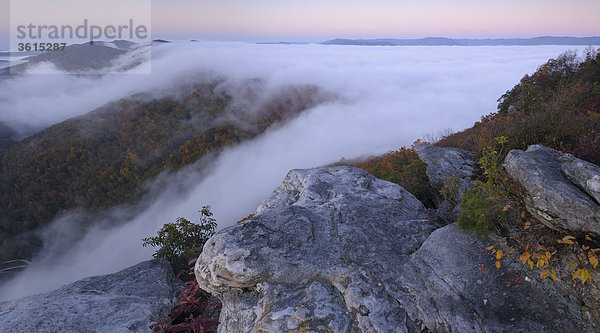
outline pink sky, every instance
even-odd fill
[[[600,0],[577,0],[573,1],[555,0],[508,0],[498,1],[466,0],[444,1],[436,0],[414,1],[382,0],[361,1],[351,0],[306,0],[302,1],[268,0],[223,0],[212,4],[205,1],[177,0],[153,1],[153,24],[154,34],[191,32],[208,35],[217,35],[301,38],[366,37],[402,37],[406,38],[432,36],[459,37],[529,37],[543,35],[561,35],[584,36],[600,35]]]
[[[152,36],[159,38],[181,37],[191,38],[257,40],[297,40],[316,41],[338,37],[360,38],[377,37],[416,38],[431,36],[439,36],[461,38],[512,37],[530,37],[543,35],[600,36],[600,0],[505,0],[501,1],[461,0],[448,1],[436,0],[410,1],[388,0],[304,0],[300,1],[274,0],[147,0],[152,6]],[[9,30],[8,7],[11,0],[0,0],[0,35],[7,35]],[[45,9],[36,13],[33,5],[32,16],[60,22],[60,7],[53,11]],[[126,13],[129,9],[126,1],[122,1],[119,11]],[[87,7],[89,2],[76,1],[76,6]],[[78,7],[70,7],[69,15],[76,15]],[[45,4],[48,0],[33,0]]]

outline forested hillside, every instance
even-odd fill
[[[227,146],[255,137],[271,126],[288,120],[300,112],[330,98],[313,86],[285,87],[267,94],[261,80],[248,80],[226,89],[224,79],[209,82],[183,86],[160,98],[141,95],[116,102],[84,115],[55,125],[10,146],[2,155],[0,181],[0,239],[3,245],[0,251],[0,259],[30,256],[29,242],[18,239],[17,235],[32,230],[49,222],[58,214],[74,208],[97,212],[118,204],[136,201],[143,193],[143,184],[165,170],[175,170],[194,162],[209,153],[217,153]]]
[[[581,59],[573,52],[567,52],[539,67],[533,75],[525,75],[517,85],[500,97],[497,112],[484,117],[471,128],[443,138],[437,145],[457,147],[481,153],[483,147],[493,145],[495,137],[504,136],[508,137],[506,153],[511,149],[523,149],[532,144],[542,144],[558,150],[569,152],[580,158],[596,164],[600,164],[600,54],[590,47]]]
[[[542,144],[558,150],[571,153],[580,158],[596,164],[600,164],[600,54],[594,48],[590,48],[580,57],[574,52],[567,52],[539,67],[534,74],[524,76],[520,82],[500,97],[497,111],[485,116],[471,128],[444,137],[435,144],[445,147],[456,147],[475,152],[480,157],[484,147],[494,146],[498,137],[506,136],[504,154],[513,149],[525,149],[532,144]],[[350,163],[342,161],[336,164],[355,165],[382,179],[394,182],[404,187],[427,206],[432,207],[436,205],[436,197],[440,196],[429,185],[425,171],[426,166],[411,148],[403,147],[396,151],[358,163]]]

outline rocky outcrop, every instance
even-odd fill
[[[174,276],[170,264],[161,258],[141,263],[113,274],[86,278],[47,293],[27,297],[0,303],[0,332],[150,332],[149,326],[162,317],[166,317],[177,302],[178,295],[184,285]]]
[[[505,286],[521,270],[520,266],[497,270],[484,248],[488,245],[475,235],[462,233],[452,224],[435,231],[422,206],[413,196],[397,185],[377,179],[363,171],[352,167],[292,170],[270,198],[261,205],[253,218],[219,232],[207,242],[195,268],[196,277],[201,287],[218,296],[223,303],[218,332],[418,332],[424,329],[443,332],[509,332],[562,331],[566,328],[584,332],[593,331],[579,312],[579,303],[558,285],[537,281],[535,277],[512,288]]]
[[[401,305],[387,292],[388,280],[394,280],[399,268],[411,252],[417,249],[433,229],[420,202],[400,186],[378,179],[359,169],[350,167],[329,168],[291,171],[272,196],[260,206],[252,219],[219,232],[206,243],[196,265],[195,273],[201,287],[221,298],[223,304],[219,332],[250,332],[329,331],[333,332],[384,331],[404,332],[412,325]]]
[[[563,153],[541,145],[533,145],[528,147],[527,151],[517,150],[512,150],[505,159],[504,166],[510,176],[522,185],[526,189],[525,198],[527,210],[539,220],[550,228],[574,231],[582,231],[600,234],[600,167],[576,158],[572,154]]]
[[[485,248],[494,242],[485,241],[473,234],[461,232],[454,223],[435,231],[401,269],[395,285],[388,288],[395,291],[394,296],[406,310],[410,318],[418,320],[424,328],[437,332],[593,332],[599,329],[582,317],[580,302],[574,295],[561,285],[548,280],[540,280],[536,272],[525,270],[517,260],[504,260],[501,269],[494,267],[495,259],[490,258]],[[507,284],[512,282],[520,275],[520,283],[509,287]],[[499,239],[495,244],[498,249],[503,246],[503,240]]]
[[[473,153],[458,148],[446,147],[439,147],[431,145],[419,145],[414,148],[420,159],[424,161],[427,165],[426,173],[433,187],[440,189],[447,185],[453,186],[451,183],[454,179],[458,192],[457,202],[461,200],[460,199],[465,192],[474,187],[473,175],[476,162]]]

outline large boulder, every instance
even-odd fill
[[[195,268],[196,277],[201,287],[218,296],[223,303],[218,332],[418,332],[424,329],[443,332],[504,332],[563,331],[567,328],[583,332],[592,331],[580,312],[577,300],[558,285],[532,279],[510,289],[506,286],[523,267],[508,265],[497,271],[485,248],[489,245],[475,235],[463,233],[453,224],[435,231],[422,206],[414,197],[399,186],[373,177],[362,170],[350,167],[292,170],[272,196],[259,207],[255,216],[244,222],[220,231],[207,242]]]
[[[458,193],[457,201],[460,201],[460,199],[465,192],[474,187],[474,169],[476,164],[474,153],[457,148],[449,147],[440,147],[424,144],[415,146],[415,151],[421,160],[423,160],[427,165],[426,173],[433,187],[440,189],[446,186],[456,186]]]
[[[406,310],[410,318],[418,320],[423,328],[436,332],[595,332],[600,328],[587,320],[581,312],[580,301],[565,287],[548,279],[540,280],[538,271],[524,270],[524,266],[513,257],[502,261],[502,267],[498,270],[494,265],[496,259],[489,256],[486,247],[491,244],[499,248],[503,248],[503,242],[499,239],[495,243],[490,240],[485,241],[476,235],[460,231],[454,223],[435,231],[401,269],[396,284],[389,287],[395,297]],[[520,283],[514,284],[516,276],[520,276]],[[510,252],[504,247],[505,253]]]
[[[526,207],[528,211],[544,224],[551,228],[572,231],[582,231],[591,233],[600,234],[600,167],[576,158],[572,154],[563,153],[541,145],[531,145],[526,151],[518,150],[511,150],[505,159],[504,166],[510,176],[523,186],[526,191],[525,196]]]
[[[162,317],[166,317],[177,302],[179,293],[183,287],[182,282],[175,277],[169,263],[162,258],[141,263],[113,274],[85,278],[50,292],[0,303],[0,332],[151,332],[149,326]]]
[[[291,171],[272,196],[259,207],[255,216],[243,223],[220,231],[207,242],[196,264],[195,273],[201,287],[218,296],[223,303],[219,332],[287,332],[291,331],[346,332],[406,332],[412,325],[401,305],[386,290],[390,281],[395,281],[400,267],[407,259],[408,255],[419,247],[433,229],[422,204],[402,187],[376,178],[361,170],[351,166]]]

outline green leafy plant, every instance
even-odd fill
[[[456,175],[446,178],[443,187],[439,190],[440,194],[443,198],[445,200],[449,202],[455,206],[459,204],[460,191],[461,187],[461,179]]]
[[[165,224],[158,232],[157,236],[142,239],[144,248],[145,246],[161,247],[152,255],[156,258],[164,258],[170,262],[175,272],[185,270],[189,261],[197,258],[200,254],[206,241],[214,234],[217,225],[209,206],[203,206],[199,212],[201,213],[199,224],[193,223],[182,217],[177,218],[174,222]]]
[[[478,162],[483,172],[483,177],[484,181],[478,179],[474,188],[466,192],[459,206],[461,210],[461,214],[457,221],[457,225],[463,230],[476,233],[483,237],[487,237],[494,229],[495,225],[506,220],[506,212],[510,207],[509,193],[511,189],[508,183],[508,177],[502,167],[504,145],[507,141],[506,137],[502,136],[495,139],[500,148],[499,150],[494,147],[485,147]]]

